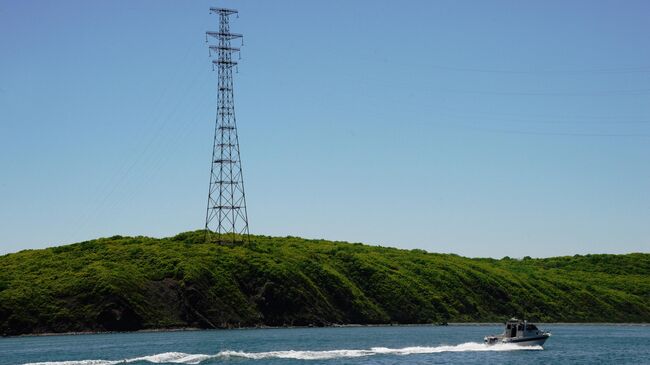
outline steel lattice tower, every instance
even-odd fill
[[[217,111],[214,137],[208,200],[205,225],[206,233],[211,232],[217,233],[217,240],[221,243],[237,243],[248,239],[249,231],[239,145],[235,114],[233,84],[233,68],[237,67],[237,63],[233,58],[234,53],[239,55],[240,49],[235,47],[231,47],[231,41],[237,39],[243,39],[243,35],[230,32],[230,15],[238,14],[238,10],[221,8],[210,8],[210,12],[219,16],[219,31],[206,31],[206,44],[209,37],[216,38],[217,44],[209,44],[209,50],[213,66],[218,71],[217,102]]]

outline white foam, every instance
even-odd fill
[[[222,351],[215,357],[238,357],[252,359],[265,359],[274,358],[289,359],[312,360],[319,360],[339,358],[349,358],[379,355],[399,355],[403,356],[415,354],[428,354],[450,352],[501,351],[532,350],[542,350],[542,346],[520,346],[513,344],[498,344],[489,346],[484,344],[471,342],[458,345],[449,346],[423,347],[409,347],[396,349],[381,347],[375,347],[368,350],[340,350],[318,351],[299,351],[293,350],[249,353],[240,351]]]
[[[318,351],[303,351],[289,350],[287,351],[276,351],[266,352],[250,353],[239,351],[223,351],[218,354],[219,357],[228,358],[235,357],[259,360],[272,358],[287,359],[312,360],[320,360],[340,358],[350,358],[368,356],[376,354],[369,350],[340,350]]]
[[[416,354],[430,354],[448,352],[508,351],[527,350],[543,350],[542,346],[519,346],[515,344],[497,344],[489,346],[481,343],[469,342],[457,345],[444,345],[432,347],[421,347],[423,346],[399,348],[374,347],[370,349],[349,349],[314,351],[288,350],[284,351],[254,352],[234,351],[228,350],[220,352],[214,355],[198,354],[190,354],[175,352],[169,352],[146,356],[115,361],[107,360],[89,360],[31,363],[23,365],[112,365],[139,362],[186,364],[194,365],[199,364],[205,360],[219,358],[223,359],[236,358],[243,358],[255,360],[270,359],[323,360],[341,358],[352,358],[379,355],[395,355],[404,356]]]
[[[154,363],[169,363],[192,364],[198,364],[206,360],[214,357],[213,355],[197,354],[190,354],[174,352],[168,352],[159,354],[124,360],[126,361],[123,362],[127,363],[143,361]]]
[[[497,344],[488,346],[488,345],[480,343],[469,342],[457,345],[445,345],[433,347],[408,347],[400,349],[393,349],[380,347],[372,348],[373,353],[380,354],[409,355],[414,354],[423,354],[449,352],[468,352],[491,351],[506,351],[529,350],[543,350],[542,346],[519,346],[515,344]]]

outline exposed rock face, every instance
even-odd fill
[[[135,331],[143,328],[143,321],[141,317],[133,311],[134,310],[124,303],[112,303],[102,310],[97,317],[97,326],[107,331]]]

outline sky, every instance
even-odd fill
[[[168,236],[204,227],[216,101],[216,74],[211,69],[204,31],[217,29],[217,17],[208,13],[209,6],[235,7],[241,12],[230,28],[245,35],[239,71],[235,76],[235,99],[251,234],[339,240],[476,257],[541,257],[594,253],[650,252],[650,23],[650,1],[633,1],[368,1],[319,0],[309,1],[171,1],[0,0],[0,254],[77,242],[112,235]]]

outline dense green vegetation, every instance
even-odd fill
[[[162,239],[118,236],[40,250],[28,250],[0,257],[0,335],[51,332],[121,330],[184,327],[215,327],[304,325],[406,323],[435,323],[447,321],[501,321],[510,316],[525,316],[534,321],[650,322],[650,254],[593,255],[539,259],[470,259],[457,256],[327,241],[252,236],[250,244],[223,246],[205,242],[204,232],[197,231]]]

